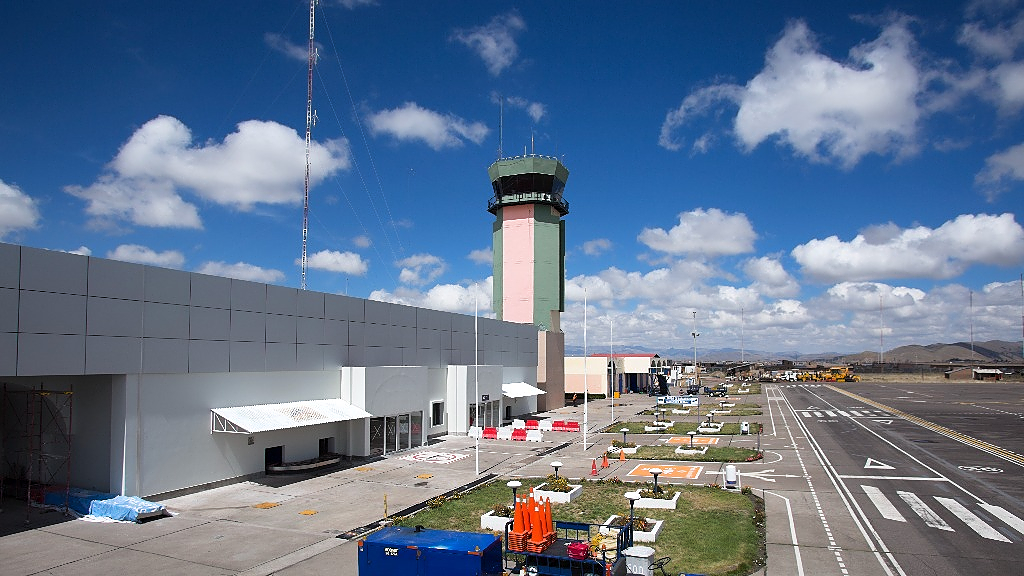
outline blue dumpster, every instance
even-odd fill
[[[368,536],[358,543],[358,564],[360,576],[389,576],[393,575],[426,576],[500,576],[502,572],[502,551],[500,538],[492,534],[474,533],[395,526],[389,526]]]

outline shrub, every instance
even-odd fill
[[[504,504],[498,504],[493,507],[492,510],[493,515],[499,517],[510,518],[514,515],[514,511],[512,507]]]
[[[562,492],[566,493],[572,491],[567,477],[561,476],[557,477],[553,474],[546,476],[546,485],[544,486],[544,490],[556,492]]]

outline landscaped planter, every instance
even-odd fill
[[[481,529],[489,530],[495,532],[504,532],[506,525],[513,519],[508,517],[495,516],[493,510],[481,515],[480,525]]]
[[[676,492],[671,499],[649,498],[644,498],[642,497],[635,501],[634,508],[661,509],[676,509],[676,504],[679,498],[680,492]]]
[[[674,450],[676,454],[685,455],[702,455],[706,453],[708,446],[704,446],[699,448],[688,448],[678,447]]]
[[[633,531],[633,541],[651,543],[655,542],[656,538],[662,527],[663,521],[650,518],[645,518],[648,524],[653,525],[649,531]],[[613,526],[604,526],[599,529],[602,534],[608,534],[609,528],[613,529],[618,528]],[[619,517],[617,514],[609,517],[605,524],[609,525]]]
[[[720,432],[721,428],[719,427],[699,427],[698,432],[705,434],[714,434]]]
[[[636,454],[638,447],[627,448],[623,448],[612,446],[606,452],[613,453],[618,453],[620,450],[626,454]]]
[[[690,411],[689,409],[678,410],[680,409],[673,409],[672,408],[671,413],[677,415],[687,415],[691,412]]]
[[[546,483],[543,483],[534,488],[533,493],[535,499],[548,499],[553,503],[568,503],[577,497],[582,493],[582,485],[569,485],[571,489],[569,492],[561,492],[542,490]]]

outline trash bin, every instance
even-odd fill
[[[653,548],[646,546],[633,546],[625,549],[622,553],[626,561],[626,572],[632,575],[645,576],[653,576],[653,572],[650,567],[652,561],[655,553]]]
[[[741,435],[747,435],[750,433],[749,430],[749,422],[743,421],[740,426]]]
[[[725,488],[734,490],[739,488],[739,477],[737,469],[735,465],[730,464],[725,467]]]

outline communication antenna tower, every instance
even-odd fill
[[[310,0],[309,25],[308,55],[307,95],[305,145],[305,169],[302,235],[301,278],[300,286],[302,290],[306,289],[309,198],[311,135],[311,130],[315,123],[316,115],[312,107],[313,71],[317,55],[316,49],[314,45],[315,19],[315,12],[316,0]]]

